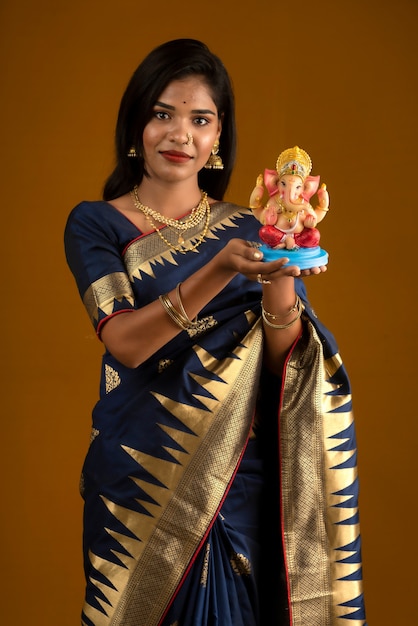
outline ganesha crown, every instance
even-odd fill
[[[287,174],[297,175],[304,180],[310,174],[312,167],[312,162],[307,152],[297,146],[293,146],[295,147],[284,150],[279,156],[276,163],[276,169],[280,177]]]

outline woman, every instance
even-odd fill
[[[65,233],[66,255],[87,311],[104,346],[100,398],[93,412],[92,439],[83,469],[82,492],[85,501],[84,534],[86,593],[82,622],[86,626],[188,626],[195,625],[250,626],[272,624],[329,625],[350,614],[351,625],[365,623],[362,609],[356,495],[355,448],[348,381],[332,337],[317,322],[308,304],[298,267],[283,267],[287,259],[265,263],[255,243],[259,224],[249,209],[222,201],[234,165],[235,145],[234,101],[229,77],[220,60],[200,41],[184,39],[168,42],[153,50],[137,68],[122,99],[116,130],[117,163],[104,188],[104,201],[80,203],[70,214]]]

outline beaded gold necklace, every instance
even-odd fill
[[[183,253],[196,249],[202,242],[208,230],[210,218],[210,205],[207,199],[207,193],[203,192],[199,204],[191,211],[189,216],[183,220],[177,220],[172,218],[168,218],[160,213],[141,203],[138,196],[138,188],[136,185],[130,193],[135,207],[144,214],[151,226],[166,245],[175,250]],[[205,216],[205,222],[203,230],[194,244],[186,247],[184,245],[185,241],[183,235],[187,231],[200,223]],[[154,224],[153,219],[164,224],[176,232],[178,243],[173,245],[160,231],[160,228]]]
[[[295,211],[287,208],[279,198],[278,202],[279,208],[278,212],[284,216],[290,224],[295,218],[299,214]]]

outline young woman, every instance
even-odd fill
[[[198,40],[182,39],[166,43],[153,50],[137,68],[122,98],[116,132],[117,165],[105,185],[102,201],[80,203],[70,214],[65,233],[66,255],[88,313],[104,346],[100,399],[93,411],[92,439],[83,468],[82,493],[85,501],[84,538],[86,593],[82,622],[85,626],[257,626],[291,624],[327,626],[350,614],[350,625],[364,624],[361,595],[359,534],[357,522],[355,448],[348,381],[332,336],[318,323],[309,306],[299,268],[284,267],[286,259],[266,263],[256,244],[259,224],[249,209],[223,201],[235,159],[234,99],[228,74],[218,57]],[[316,268],[303,274],[319,273],[326,268]]]

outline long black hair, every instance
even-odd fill
[[[145,174],[142,153],[142,140],[144,128],[151,119],[154,107],[160,95],[170,82],[192,75],[201,75],[208,86],[222,122],[219,153],[224,163],[224,170],[202,169],[198,175],[199,186],[211,196],[219,200],[223,198],[231,176],[236,154],[236,136],[234,96],[230,78],[221,60],[202,42],[194,39],[177,39],[165,43],[152,50],[137,68],[129,82],[121,101],[115,133],[116,164],[115,168],[105,183],[103,193],[104,200],[111,200],[126,193],[142,181]],[[135,147],[137,158],[127,157],[131,147]]]

